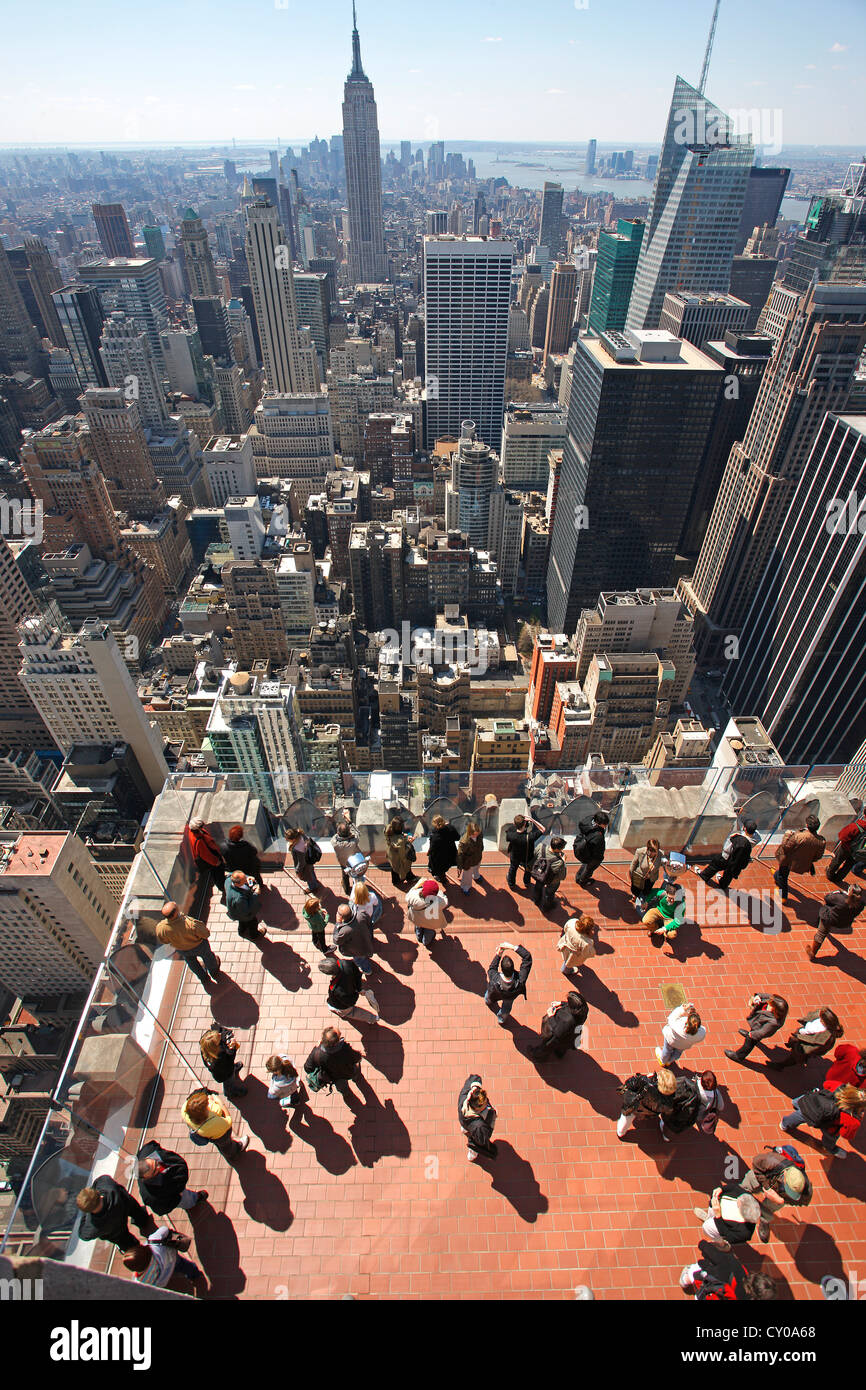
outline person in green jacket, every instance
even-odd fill
[[[650,890],[645,896],[647,911],[641,920],[648,929],[648,935],[659,934],[666,940],[674,940],[685,916],[685,901],[682,888],[673,884]]]

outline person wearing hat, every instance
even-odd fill
[[[193,859],[201,881],[205,883],[210,874],[219,885],[221,890],[221,901],[225,902],[225,889],[224,884],[226,865],[222,853],[213,836],[207,828],[203,819],[197,816],[189,822],[189,838]]]
[[[480,1075],[474,1074],[468,1077],[460,1092],[458,1100],[458,1119],[467,1143],[467,1159],[471,1162],[477,1161],[480,1156],[496,1158],[497,1146],[491,1139],[497,1116],[484,1089]]]
[[[406,895],[406,905],[409,917],[414,926],[416,938],[430,952],[436,937],[437,930],[444,931],[445,920],[445,910],[448,905],[447,897],[435,880],[430,878],[415,884]]]
[[[182,914],[176,902],[168,900],[161,910],[161,920],[155,929],[158,942],[172,947],[204,986],[219,981],[221,959],[215,955],[209,943],[209,928],[201,921]]]
[[[229,871],[240,870],[255,881],[259,889],[263,889],[262,866],[258,851],[255,846],[243,838],[243,825],[233,825],[228,832],[228,841],[224,854],[225,864]]]
[[[521,994],[526,996],[526,982],[532,967],[532,957],[528,950],[521,945],[513,945],[507,941],[499,944],[497,953],[488,969],[488,984],[484,998],[488,1008],[497,1010],[497,1021],[503,1027],[510,1016],[514,1001]],[[507,950],[514,950],[522,958],[519,972],[515,970],[514,963],[510,956],[503,953]]]
[[[771,1221],[784,1205],[805,1207],[810,1203],[812,1198],[812,1185],[805,1172],[805,1168],[792,1160],[791,1154],[797,1152],[788,1146],[765,1146],[765,1150],[754,1157],[742,1181],[742,1187],[756,1198],[760,1207],[760,1218],[758,1226],[758,1238],[765,1243],[769,1240]]]

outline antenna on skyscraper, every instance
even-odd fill
[[[714,39],[721,0],[715,0],[713,16],[704,57],[702,70],[698,87],[698,91],[700,95],[704,95],[710,60]]]

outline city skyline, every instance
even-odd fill
[[[451,120],[480,140],[543,142],[568,129],[571,138],[628,141],[652,128],[661,134],[674,75],[697,81],[712,11],[710,1],[684,11],[671,0],[659,0],[654,28],[642,33],[639,52],[622,50],[621,35],[642,15],[639,0],[615,0],[578,9],[572,0],[548,0],[530,28],[515,0],[468,16],[453,0],[444,0],[421,52],[402,9],[389,0],[358,12],[369,74],[376,87],[383,143],[408,133],[414,141],[453,140]],[[259,140],[270,142],[330,135],[338,130],[347,36],[351,31],[351,6],[334,0],[313,14],[247,0],[239,9],[257,43],[256,71],[236,70],[237,81],[212,82],[213,64],[223,63],[225,26],[238,21],[238,8],[219,0],[208,9],[209,26],[203,27],[195,4],[179,8],[157,0],[150,9],[151,30],[135,35],[142,93],[132,104],[121,42],[93,40],[99,0],[88,0],[73,13],[51,0],[37,12],[15,11],[5,20],[10,49],[37,45],[47,26],[56,38],[51,52],[42,56],[37,84],[25,69],[11,75],[0,99],[6,147],[24,144],[100,145],[108,129],[124,144]],[[748,0],[725,0],[720,14],[707,92],[722,109],[781,111],[786,144],[849,146],[857,141],[860,54],[856,0],[827,0],[818,25],[808,0],[768,1],[758,14]],[[165,29],[158,21],[164,14],[178,48],[194,43],[201,79],[186,67],[180,92],[175,67],[164,62]],[[472,62],[473,80],[466,83],[453,59],[455,31]],[[317,72],[317,85],[293,86],[291,70]],[[611,102],[612,63],[618,89],[627,94],[626,101]]]

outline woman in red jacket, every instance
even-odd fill
[[[219,846],[201,818],[194,818],[189,823],[189,841],[195,865],[201,882],[206,882],[209,874],[220,888],[221,902],[225,903],[225,878],[226,866]]]
[[[852,1085],[861,1089],[866,1089],[866,1048],[859,1048],[849,1043],[843,1043],[835,1050],[833,1063],[826,1074],[823,1084],[824,1088],[834,1092],[841,1086]]]

